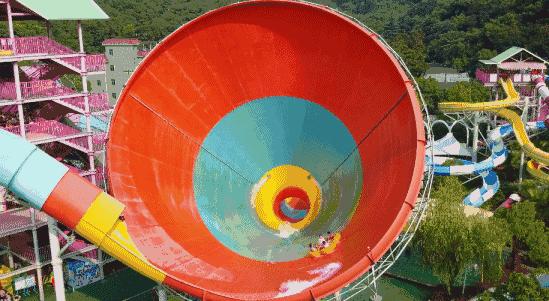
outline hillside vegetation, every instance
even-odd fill
[[[382,35],[397,46],[410,45],[410,49],[396,48],[404,52],[404,58],[415,67],[414,72],[418,75],[425,71],[425,61],[451,66],[463,71],[472,71],[478,59],[487,58],[511,46],[519,46],[524,47],[544,57],[548,57],[548,49],[544,46],[549,44],[548,36],[549,28],[549,1],[537,0],[399,0],[318,0],[312,1],[340,10],[353,16]],[[145,1],[123,0],[95,0],[112,19],[105,21],[91,21],[85,22],[86,47],[88,51],[102,52],[101,42],[105,39],[115,37],[134,37],[146,41],[158,41],[183,24],[212,9],[235,2],[226,0],[149,0]],[[57,40],[76,48],[76,32],[74,22],[54,22],[54,34]],[[16,33],[21,36],[46,33],[43,24],[36,22],[16,23]],[[0,28],[0,34],[5,34],[6,28]]]

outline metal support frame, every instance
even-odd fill
[[[12,43],[12,49],[15,54],[16,51],[16,47],[14,39],[14,35],[13,18],[13,14],[11,6],[11,0],[8,0],[6,3],[6,9],[8,25],[9,36]]]
[[[29,266],[15,270],[5,274],[0,274],[0,280],[8,278],[11,278],[21,274],[26,273],[31,271],[36,270],[37,267],[35,265],[31,265]]]
[[[52,25],[50,21],[46,21],[46,25],[48,38],[50,38],[50,40],[53,36],[53,30]]]
[[[16,97],[18,112],[18,116],[21,136],[24,138],[26,137],[24,120],[24,116],[23,107],[21,101],[22,97],[20,83],[19,70],[17,62],[12,62],[15,85],[16,93]],[[8,22],[8,27],[9,35],[12,46],[12,50],[14,54],[17,52],[15,40],[13,22],[13,15],[11,7],[11,1],[6,1],[6,11]]]
[[[47,225],[48,225],[49,242],[50,246],[51,260],[42,261],[39,250],[36,230],[40,227],[37,223],[36,217],[31,216],[32,227],[18,232],[28,231],[32,231],[33,241],[33,247],[34,259],[27,258],[19,254],[12,252],[9,247],[9,239],[6,252],[8,256],[10,268],[15,268],[13,258],[15,257],[29,265],[24,267],[14,270],[9,273],[0,275],[0,279],[4,279],[27,273],[31,271],[36,271],[37,275],[37,284],[41,296],[39,300],[44,300],[43,295],[43,281],[42,268],[47,265],[51,264],[53,268],[55,281],[56,299],[61,301],[65,300],[64,294],[65,290],[62,263],[64,259],[72,258],[84,261],[88,261],[99,265],[102,271],[104,264],[114,261],[112,258],[104,259],[104,253],[98,252],[98,258],[89,258],[80,255],[98,249],[96,246],[92,245],[74,252],[64,253],[68,248],[74,239],[64,234],[62,230],[57,227],[57,223],[55,219],[48,217]],[[59,241],[59,236],[63,237],[70,242],[61,249]],[[104,278],[104,272],[100,273]]]
[[[9,268],[13,270],[15,267],[14,258],[12,253],[11,253],[9,241],[8,239],[8,244],[7,248],[8,254],[8,262]]]
[[[341,291],[336,291],[334,295],[336,301],[342,301],[341,295]]]
[[[158,295],[158,300],[161,301],[167,301],[167,292],[163,285],[159,285],[156,290]]]
[[[3,105],[17,105],[20,137],[26,138],[26,134],[24,108],[24,104],[32,102],[51,100],[59,103],[59,99],[64,97],[53,98],[51,97],[28,100],[23,100],[21,89],[21,84],[19,72],[19,61],[37,59],[69,57],[80,57],[80,73],[82,80],[82,93],[80,94],[84,99],[84,109],[81,113],[86,117],[86,128],[84,136],[87,136],[87,147],[85,151],[88,156],[88,160],[91,183],[96,184],[96,178],[95,155],[93,144],[93,132],[91,128],[91,111],[89,101],[89,94],[87,80],[86,56],[84,51],[84,47],[82,29],[82,23],[79,19],[77,23],[77,29],[79,48],[78,54],[60,55],[49,55],[46,57],[33,57],[31,56],[19,59],[8,61],[12,63],[16,95],[15,101],[3,102]],[[6,1],[6,13],[8,21],[9,33],[13,51],[16,57],[16,48],[13,26],[13,16],[17,16],[12,13],[11,8],[10,1]],[[52,33],[51,22],[46,22],[48,36],[51,37]],[[64,137],[58,140],[65,140],[73,137]],[[63,141],[58,141],[62,143]],[[34,142],[34,144],[39,144]]]
[[[51,261],[41,259],[38,241],[37,229],[45,224],[38,225],[36,210],[31,209],[31,226],[13,233],[4,233],[6,237],[24,231],[30,230],[32,235],[33,250],[34,260],[30,260],[10,251],[8,238],[8,247],[7,254],[9,267],[15,269],[14,256],[29,265],[1,275],[0,279],[8,278],[34,271],[36,272],[40,300],[44,300],[44,296],[42,268],[51,263],[54,272],[56,300],[65,301],[65,289],[62,265],[63,258],[74,258],[91,261],[100,265],[101,276],[105,277],[103,267],[105,263],[113,261],[113,259],[104,260],[104,255],[99,249],[97,258],[87,258],[80,255],[98,248],[92,245],[81,250],[64,254],[74,241],[74,237],[67,237],[56,225],[56,221],[49,216],[47,221],[51,256]],[[12,64],[16,95],[16,99],[8,104],[3,102],[4,105],[17,105],[20,134],[25,139],[26,133],[24,113],[24,104],[34,102],[49,100],[49,98],[45,98],[29,100],[23,100],[19,70],[19,61],[50,58],[80,57],[82,83],[83,95],[85,106],[84,114],[86,118],[86,131],[83,135],[88,137],[88,145],[86,152],[89,157],[91,180],[95,185],[95,164],[91,125],[91,113],[88,94],[86,59],[84,49],[81,20],[77,25],[79,48],[79,54],[36,56],[18,56],[15,41],[13,18],[22,15],[12,12],[11,1],[0,1],[6,4],[6,13],[11,46],[14,56],[7,62]],[[68,243],[61,249],[58,235],[64,236]],[[52,30],[51,23],[46,21],[48,37],[52,38]],[[44,143],[49,141],[32,141],[36,144]]]
[[[60,246],[58,237],[57,232],[56,220],[48,216],[48,229],[50,246],[51,256],[51,262],[53,269],[56,300],[59,301],[66,301],[65,293],[65,289],[63,273],[62,260],[60,256]]]
[[[56,254],[62,259],[69,259],[69,258],[82,260],[85,261],[89,261],[96,264],[100,261],[99,258],[96,259],[79,256],[81,255],[94,250],[98,249],[98,247],[92,244],[86,247],[79,250],[70,252],[66,252],[70,246],[76,242],[76,239],[73,231],[68,235],[63,231],[57,227],[56,223],[52,224],[48,224],[51,232],[52,230],[58,239],[60,235],[65,239],[66,243],[62,248],[60,247]]]
[[[525,123],[529,120],[529,116],[530,98],[528,97],[524,97],[524,105],[523,110],[521,116],[523,123]],[[525,163],[525,155],[524,151],[521,151],[521,157],[519,171],[519,183],[523,182],[524,171]],[[534,112],[536,111],[534,106]]]
[[[479,141],[479,126],[480,112],[475,112],[474,114],[473,129],[472,154],[472,161],[476,163],[478,160],[477,153],[478,155]]]
[[[87,82],[87,75],[86,58],[84,50],[83,36],[82,29],[82,24],[81,20],[77,20],[77,29],[79,45],[79,49],[81,66],[82,90],[84,94],[85,113],[86,121],[86,131],[88,135],[87,141],[88,143],[88,154],[90,170],[93,174],[90,176],[92,184],[96,185],[95,165],[95,161],[92,136],[93,134],[91,127],[91,114],[89,102],[89,96]]]
[[[9,238],[7,243],[8,263],[11,269],[15,269],[14,257],[16,257],[23,262],[24,262],[30,265],[22,267],[5,274],[0,275],[0,279],[12,278],[32,271],[36,271],[37,279],[36,283],[39,293],[39,300],[45,300],[43,285],[43,280],[42,269],[47,263],[42,261],[39,251],[37,229],[40,227],[37,222],[36,213],[35,209],[23,208],[25,209],[13,209],[16,210],[30,210],[30,215],[31,223],[30,227],[26,227],[16,233],[24,232],[30,230],[32,235],[33,251],[34,260],[22,256],[12,251],[10,247]],[[6,235],[8,236],[14,234],[14,233]]]
[[[4,212],[8,210],[7,190],[4,187],[0,186],[0,213]]]
[[[22,100],[22,96],[20,82],[19,69],[17,61],[12,63],[15,86],[16,94],[16,98],[18,113],[19,124],[20,130],[20,135],[24,138],[26,138],[25,122],[23,106]]]
[[[45,300],[43,282],[43,277],[41,264],[41,260],[39,252],[39,247],[36,227],[33,227],[32,231],[33,245],[35,260],[35,264],[37,267],[36,271],[37,277],[37,281],[39,293],[39,298],[41,301]],[[31,216],[32,224],[35,225],[36,223],[36,210],[31,208]]]
[[[105,264],[103,256],[103,251],[100,249],[98,249],[97,258],[98,263],[99,261],[99,268],[100,278],[103,279],[105,278],[104,269],[104,264]]]

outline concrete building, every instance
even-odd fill
[[[91,91],[98,93],[108,93],[109,100],[109,104],[113,106],[116,102],[131,75],[141,61],[148,52],[152,43],[146,44],[137,39],[127,39],[115,38],[105,40],[102,44],[105,48],[105,55],[107,59],[106,73],[102,76],[94,76],[89,78]]]
[[[433,78],[439,83],[442,88],[448,88],[459,82],[466,81],[466,82],[470,80],[469,74],[465,73],[461,73],[455,69],[433,64],[426,72],[424,78]]]

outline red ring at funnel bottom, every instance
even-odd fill
[[[310,208],[310,201],[308,196],[306,192],[301,189],[297,187],[288,187],[283,190],[277,195],[273,204],[275,214],[282,220],[287,222],[294,223],[301,221],[305,217],[308,212]]]

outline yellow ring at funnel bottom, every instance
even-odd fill
[[[254,189],[255,191],[252,196],[252,202],[255,207],[259,219],[268,227],[275,230],[281,230],[281,225],[290,225],[293,229],[298,230],[302,229],[309,225],[315,219],[319,213],[321,205],[321,191],[317,181],[309,172],[300,167],[292,165],[281,165],[270,170],[262,177]],[[304,191],[308,196],[310,207],[305,217],[298,222],[292,223],[283,220],[278,217],[274,210],[274,204],[278,194],[285,189],[291,187],[299,188]]]

